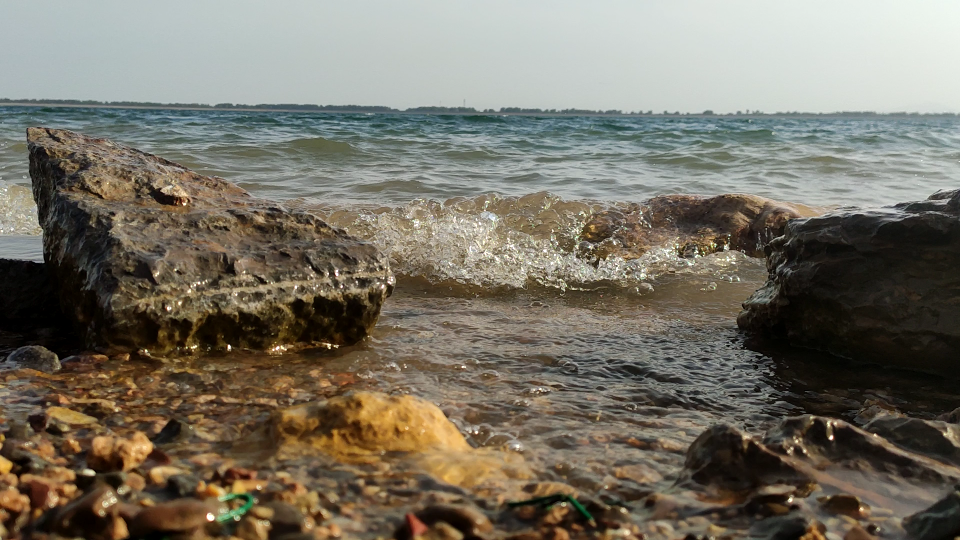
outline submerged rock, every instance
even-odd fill
[[[772,451],[748,435],[729,425],[717,425],[708,429],[693,442],[687,452],[682,478],[687,479],[704,486],[711,486],[733,491],[743,491],[752,490],[766,485],[785,484],[796,486],[803,486],[813,483],[814,479],[783,456]]]
[[[744,330],[784,338],[792,344],[819,349],[854,358],[932,372],[954,373],[956,352],[960,346],[960,274],[956,270],[960,263],[960,190],[934,194],[929,200],[873,210],[847,210],[807,219],[790,221],[783,236],[770,243],[767,261],[768,281],[745,302],[737,324]]]
[[[413,396],[391,396],[374,392],[354,392],[320,402],[301,405],[275,413],[270,424],[271,439],[280,446],[287,445],[306,444],[336,457],[360,456],[388,452],[425,452],[433,450],[464,451],[472,449],[457,428],[435,404]]]
[[[762,256],[765,244],[782,233],[788,220],[804,216],[816,215],[816,211],[808,207],[779,202],[753,195],[725,194],[713,197],[690,195],[667,195],[655,197],[641,204],[634,204],[623,210],[610,210],[592,215],[582,229],[581,239],[588,243],[581,246],[581,251],[602,258],[614,255],[629,259],[638,257],[651,248],[674,244],[680,256],[704,255],[727,249],[743,251],[752,256]]]
[[[7,356],[6,361],[9,364],[14,364],[20,367],[28,368],[47,373],[53,373],[60,370],[62,366],[57,355],[53,352],[46,348],[38,345],[28,345],[15,350]]]
[[[861,471],[871,470],[895,475],[901,479],[914,479],[934,483],[955,482],[960,480],[960,469],[903,449],[879,436],[854,426],[842,420],[809,415],[786,419],[766,433],[763,443],[766,447],[784,455],[798,457],[815,464],[832,464],[837,466],[854,468]]]
[[[44,257],[57,287],[60,303],[89,346],[120,352],[141,349],[163,353],[176,350],[245,348],[268,349],[294,343],[351,344],[364,337],[377,320],[382,303],[395,283],[386,258],[370,245],[357,240],[308,213],[288,210],[273,202],[258,199],[223,179],[202,176],[171,162],[115,143],[61,130],[30,128],[27,133],[33,191],[44,236]]]
[[[954,490],[929,508],[907,517],[903,521],[903,528],[913,540],[950,540],[960,535],[960,492]]]
[[[923,454],[954,465],[960,466],[960,426],[942,421],[934,421],[903,417],[883,416],[874,419],[864,426],[865,430],[878,435],[902,448]]]

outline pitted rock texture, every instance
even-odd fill
[[[960,231],[960,190],[934,194],[928,200],[872,210],[840,211],[813,218],[788,222],[784,235],[770,243],[767,261],[768,281],[745,302],[737,321],[742,330],[784,338],[792,344],[824,350],[848,357],[932,372],[954,373],[956,351],[960,349]]]
[[[76,325],[87,346],[112,351],[148,350],[152,353],[239,348],[266,349],[298,343],[352,344],[364,337],[376,322],[382,304],[392,291],[394,280],[386,258],[371,246],[305,212],[289,211],[277,203],[255,198],[222,178],[202,176],[167,160],[110,142],[63,130],[31,128],[27,131],[34,196],[43,233],[44,255],[66,316]]]
[[[584,255],[592,255],[601,259],[611,256],[617,256],[627,259],[639,257],[652,248],[674,244],[680,257],[704,255],[727,249],[742,251],[752,256],[762,256],[765,243],[782,234],[787,220],[817,214],[817,210],[805,206],[779,202],[753,195],[739,194],[725,194],[713,197],[693,195],[667,195],[655,197],[641,204],[634,204],[621,210],[609,210],[595,214],[588,219],[581,233],[582,243],[579,250]]]
[[[271,432],[270,437],[278,446],[303,443],[337,457],[359,456],[387,452],[425,452],[437,450],[464,452],[472,449],[457,428],[436,405],[415,396],[390,396],[376,392],[361,391],[331,398],[325,401],[300,405],[277,412],[269,424]]]

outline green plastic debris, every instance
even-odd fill
[[[217,498],[221,502],[228,502],[237,499],[244,499],[244,504],[243,505],[219,515],[215,520],[219,523],[225,523],[237,520],[249,511],[254,504],[254,496],[248,493],[241,494],[228,494]]]
[[[531,505],[540,505],[547,508],[555,504],[566,502],[570,504],[584,518],[589,522],[594,523],[595,521],[593,517],[579,501],[571,495],[561,494],[549,495],[551,496],[540,497],[528,500],[508,503],[508,507],[514,508],[515,507]]]

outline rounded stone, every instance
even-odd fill
[[[29,345],[17,349],[8,355],[6,359],[6,363],[16,364],[21,367],[32,369],[46,373],[53,373],[59,371],[62,367],[57,355],[48,349],[38,345]]]

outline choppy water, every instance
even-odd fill
[[[695,259],[680,259],[666,247],[630,261],[611,258],[595,266],[572,254],[575,236],[591,212],[667,193],[752,193],[815,206],[876,205],[916,199],[960,184],[960,119],[756,119],[568,118],[370,115],[0,108],[0,234],[0,255],[36,258],[39,232],[30,194],[24,129],[32,124],[66,128],[109,138],[171,159],[203,173],[220,175],[261,196],[311,209],[390,252],[399,283],[372,337],[357,346],[278,362],[272,357],[252,358],[262,372],[296,375],[302,363],[352,375],[386,391],[414,393],[439,402],[477,446],[503,446],[524,452],[543,472],[588,486],[602,486],[604,473],[590,464],[601,461],[652,463],[666,475],[680,463],[677,454],[641,455],[601,443],[625,435],[684,448],[706,425],[723,420],[757,430],[785,414],[812,412],[852,418],[866,401],[875,399],[926,418],[957,406],[960,395],[938,379],[745,342],[734,324],[739,305],[766,277],[762,262],[732,251]],[[571,437],[599,443],[569,443]]]

